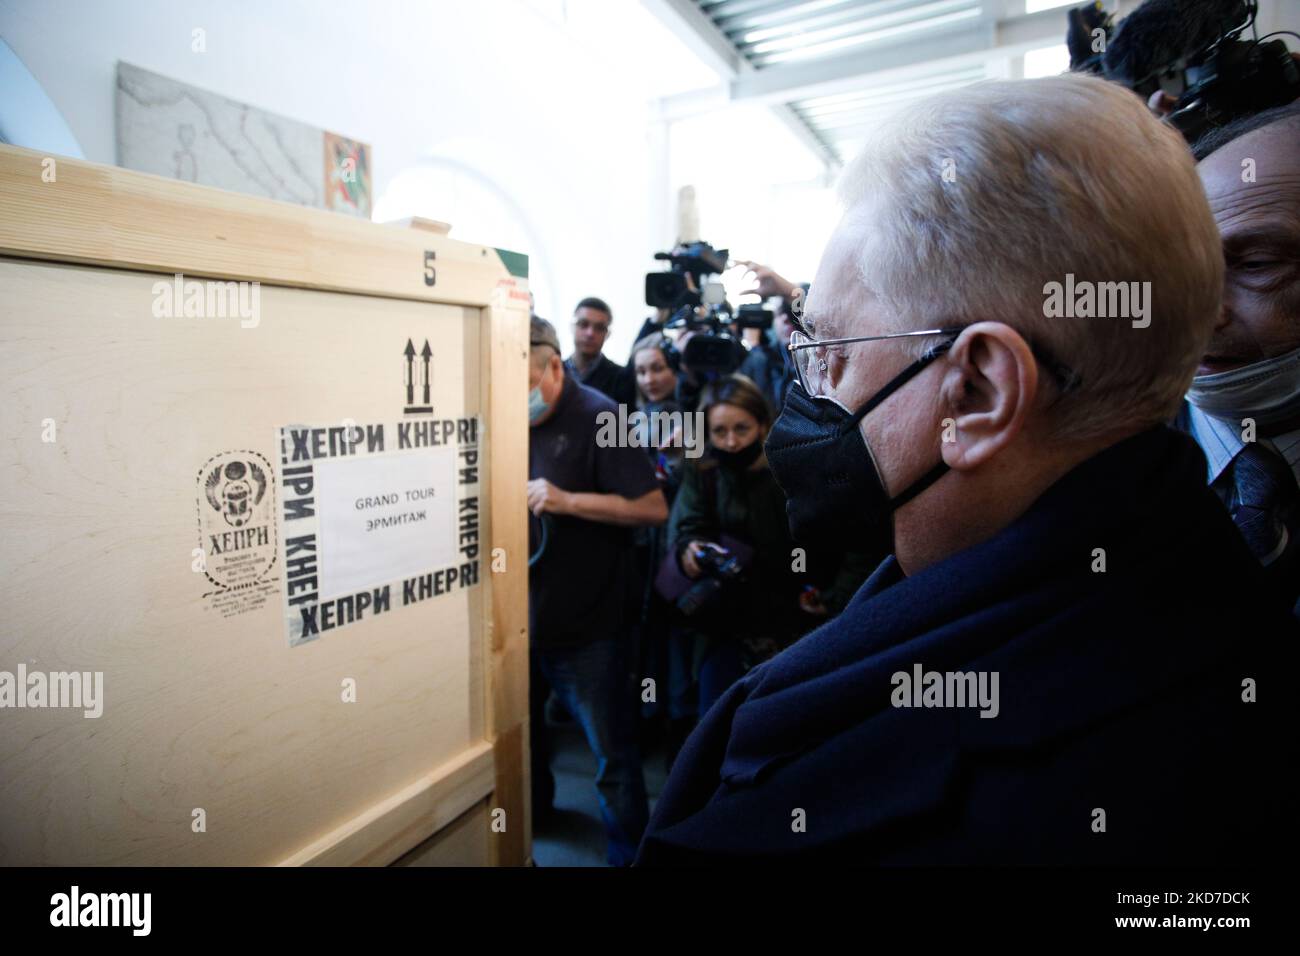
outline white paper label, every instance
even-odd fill
[[[319,514],[320,558],[320,596],[323,601],[350,594],[387,582],[397,581],[456,561],[456,450],[453,445],[394,454],[317,461],[315,475]]]

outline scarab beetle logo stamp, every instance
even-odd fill
[[[268,579],[278,553],[274,505],[273,468],[263,455],[249,450],[221,452],[204,463],[197,473],[198,493],[196,498],[203,572],[212,583],[224,591],[249,589]]]

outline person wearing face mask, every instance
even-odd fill
[[[1300,616],[1300,380],[1300,147],[1300,101],[1236,121],[1205,136],[1194,148],[1198,169],[1221,234],[1227,268],[1223,304],[1214,332],[1177,422],[1196,439],[1207,456],[1209,484],[1227,507],[1280,599]]]
[[[612,401],[566,374],[555,329],[536,315],[530,321],[529,480],[526,491],[528,509],[536,520],[530,526],[529,612],[530,634],[530,732],[534,821],[544,827],[553,809],[554,788],[544,704],[551,688],[582,728],[597,761],[596,787],[608,840],[608,860],[613,865],[629,864],[647,818],[647,801],[636,735],[635,651],[627,595],[632,528],[663,523],[668,509],[651,466],[640,449],[598,441],[598,415],[617,412]]]
[[[855,539],[886,526],[893,541],[889,555],[839,616],[742,677],[715,704],[682,749],[637,855],[643,865],[775,861],[917,864],[1243,864],[1289,855],[1294,824],[1286,784],[1297,700],[1290,687],[1300,626],[1268,597],[1262,569],[1204,480],[1205,458],[1190,437],[1168,427],[1208,345],[1218,312],[1224,268],[1214,219],[1185,144],[1128,91],[1091,76],[979,83],[914,105],[878,131],[840,180],[845,212],[822,258],[793,348],[798,379],[765,444],[795,534]],[[1132,282],[1150,290],[1144,318],[1064,316],[1046,300],[1070,276],[1072,282]]]
[[[706,576],[705,552],[726,547],[730,552],[748,551],[741,579],[725,582],[708,606],[687,617],[684,626],[694,634],[694,673],[697,678],[699,713],[705,713],[725,690],[749,668],[771,656],[815,623],[801,613],[798,601],[803,581],[792,568],[792,542],[785,516],[785,497],[770,472],[762,445],[771,425],[771,412],[759,389],[746,377],[736,374],[707,385],[700,396],[708,443],[707,456],[684,468],[681,488],[674,503],[668,527],[668,547],[686,577],[696,582]]]

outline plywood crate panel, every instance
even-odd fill
[[[211,278],[200,218],[194,235],[176,237],[178,281],[164,269],[168,252],[138,240],[118,268],[103,261],[116,245],[90,230],[85,248],[0,232],[0,266],[1,490],[0,671],[102,673],[103,714],[95,719],[69,707],[0,709],[0,864],[151,864],[390,863],[478,806],[508,804],[504,834],[447,841],[439,862],[523,863],[528,843],[521,730],[527,694],[523,520],[497,503],[523,494],[526,285],[503,270],[459,285],[454,305],[406,286],[382,297],[364,280],[365,294],[309,287],[347,285],[346,269],[329,282],[305,273],[302,286],[259,284],[256,321],[159,308],[168,284]],[[311,232],[338,244],[366,233],[391,244],[420,277],[429,243],[438,243],[437,270],[454,275],[456,258],[482,268],[465,244],[354,222],[334,224],[330,215],[232,196],[242,227],[288,246],[307,212]],[[317,529],[315,624],[325,626],[332,598],[389,587],[389,607],[299,638],[300,607],[287,606],[286,541],[304,523]],[[125,178],[131,194],[150,194],[148,177],[79,164],[63,199],[47,203],[51,234],[75,235],[68,220],[92,215],[86,182]],[[313,520],[288,518],[296,439],[317,453],[341,435],[366,436],[359,451],[314,459]],[[168,183],[154,203],[215,203],[210,190]],[[417,354],[413,394],[406,391],[407,342],[430,347],[427,400]],[[459,498],[477,502],[477,554],[457,524]],[[0,208],[25,209],[40,192],[12,183],[0,188]],[[453,422],[449,445],[398,449],[399,434],[427,437]],[[438,595],[403,585],[451,566],[462,580],[439,574]],[[520,559],[502,575],[489,572],[493,546]],[[0,163],[22,171],[34,156],[5,148]],[[477,452],[477,473],[462,473],[461,443]],[[404,499],[429,474],[430,501]],[[259,273],[252,261],[231,271],[245,277]]]

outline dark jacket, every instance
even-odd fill
[[[1300,619],[1300,503],[1292,499],[1290,504],[1279,509],[1279,516],[1288,529],[1290,540],[1285,550],[1264,569],[1264,578],[1278,600],[1291,609],[1294,616]],[[1209,487],[1230,513],[1235,493],[1231,463]],[[1172,423],[1173,427],[1195,438],[1191,425],[1191,409],[1185,400]]]
[[[529,605],[530,641],[535,648],[582,645],[619,634],[638,609],[632,593],[638,584],[631,566],[632,529],[567,515],[547,515],[542,522],[530,516],[530,554],[540,554],[529,570]],[[552,417],[529,430],[529,479],[545,478],[566,492],[614,494],[634,500],[658,488],[653,469],[641,449],[598,441],[602,416],[616,416],[615,406],[609,399],[566,374]]]
[[[722,533],[741,540],[754,550],[743,584],[729,586],[728,617],[731,626],[725,629],[737,637],[771,637],[783,646],[816,622],[798,610],[798,593],[804,582],[792,570],[792,542],[786,517],[785,497],[768,468],[738,472],[723,468],[707,456],[683,467],[682,479],[668,522],[668,551],[679,556],[691,539],[719,543]]]
[[[662,600],[655,591],[654,583],[657,572],[668,551],[667,524],[635,528],[634,538],[638,551],[639,592],[637,600],[640,607],[639,618],[646,623],[652,614],[665,612],[652,610],[653,606]],[[652,465],[669,507],[673,505],[680,482],[684,456],[683,448],[672,446],[662,450],[652,446],[649,440],[653,436],[647,424],[641,431],[643,449]],[[648,416],[680,414],[680,409],[674,401],[669,399],[658,402],[644,402],[639,410]]]
[[[763,393],[775,415],[779,415],[784,405],[785,394],[796,376],[788,353],[770,332],[765,332],[761,341],[749,350],[738,371],[753,380]]]
[[[633,368],[620,365],[601,354],[583,377],[578,370],[572,355],[565,362],[569,374],[580,383],[605,395],[617,404],[623,404],[631,407],[635,402],[635,373]]]
[[[1077,467],[995,537],[908,577],[888,558],[840,616],[739,680],[704,717],[676,762],[640,849],[640,864],[794,860],[869,863],[1026,863],[1205,864],[1247,862],[1294,846],[1283,769],[1294,760],[1296,622],[1261,596],[1260,569],[1204,481],[1205,459],[1188,437],[1160,427],[1125,440]],[[999,716],[984,719],[977,708],[894,706],[895,676],[919,665],[926,671],[999,674]],[[1258,703],[1242,701],[1246,680],[1257,681]],[[1105,832],[1096,832],[1097,809],[1105,812]],[[1105,572],[1095,571],[1099,548],[1105,551]]]

